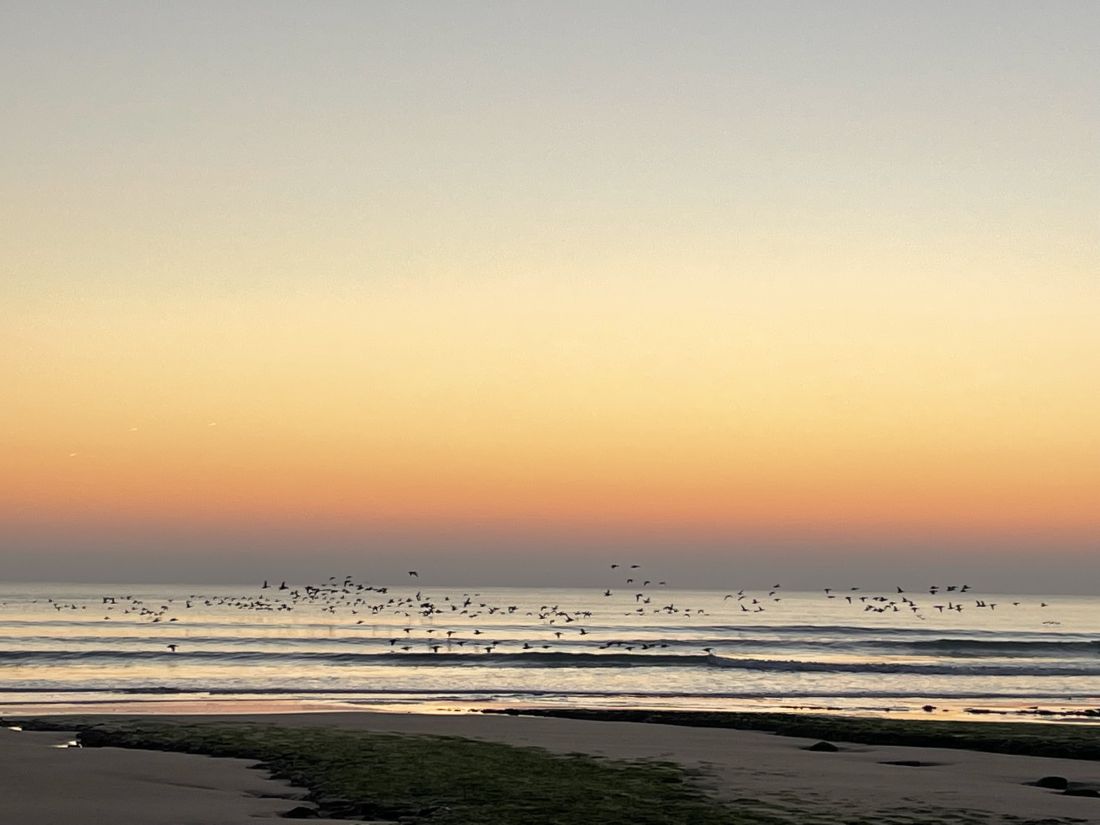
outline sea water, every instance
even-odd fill
[[[1100,598],[998,594],[927,588],[904,593],[849,590],[828,593],[685,591],[654,583],[583,589],[455,588],[410,582],[387,586],[332,578],[309,586],[292,582],[250,586],[35,584],[0,584],[0,714],[31,711],[291,709],[387,708],[426,711],[509,707],[667,708],[721,710],[808,709],[847,713],[984,713],[982,718],[1061,718],[1088,723],[1100,718]]]

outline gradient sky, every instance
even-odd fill
[[[1100,9],[1096,3],[179,3],[49,3],[0,1],[0,187],[0,551],[9,577],[212,580],[268,569],[289,574],[404,570],[406,557],[451,579],[571,582],[598,559],[632,554],[679,569],[692,585],[733,569],[814,582],[824,569],[940,579],[944,565],[980,572],[1002,589],[1079,589],[1100,579]]]

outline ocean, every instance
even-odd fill
[[[0,584],[0,714],[39,712],[196,712],[377,709],[441,712],[528,706],[716,710],[808,710],[854,714],[944,714],[986,719],[1058,719],[1100,724],[1100,597],[982,594],[962,585],[897,593],[847,589],[825,592],[673,590],[658,582],[629,582],[618,572],[604,587],[583,589],[451,588],[411,580],[387,587],[339,577],[310,584],[273,582],[253,586],[29,584]]]

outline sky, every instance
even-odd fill
[[[932,583],[963,572],[1004,591],[1089,592],[1100,579],[1100,9],[1094,2],[576,3],[0,2],[0,189],[0,579],[196,581],[338,573],[396,575],[412,562],[456,583],[581,583],[595,565],[630,557],[672,569],[691,587],[783,573],[796,586],[815,586],[827,575],[861,581]]]

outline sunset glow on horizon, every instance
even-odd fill
[[[5,409],[6,430],[26,429],[12,446],[0,494],[7,517],[75,513],[118,518],[386,521],[412,519],[659,524],[756,529],[804,524],[839,530],[921,525],[967,532],[1010,528],[1093,531],[1098,525],[1100,410],[1098,379],[1076,353],[1100,348],[1100,334],[1086,316],[1072,329],[1073,306],[1057,313],[1061,325],[1036,330],[1036,305],[1022,289],[1018,305],[985,309],[993,318],[975,319],[976,294],[951,317],[950,306],[920,308],[898,298],[895,308],[759,301],[759,288],[715,281],[705,295],[641,285],[616,306],[614,290],[576,300],[556,284],[403,286],[385,294],[266,296],[207,303],[165,318],[158,308],[117,305],[106,315],[57,317],[58,308],[42,309],[17,327],[20,347],[36,353],[36,368],[22,375],[20,399]],[[1013,340],[1013,330],[1027,323],[1031,333]]]
[[[0,291],[0,448],[0,522],[14,528],[5,550],[18,553],[26,536],[73,524],[102,541],[140,525],[254,529],[514,530],[599,536],[641,532],[822,541],[930,534],[971,554],[1009,539],[1034,551],[1093,555],[1100,532],[1100,121],[1097,56],[1082,26],[1027,7],[1003,7],[984,58],[967,50],[982,15],[960,9],[951,34],[931,13],[854,7],[839,23],[811,6],[721,5],[693,17],[648,4],[616,34],[611,4],[583,20],[546,6],[439,10],[331,4],[304,25],[304,6],[247,3],[181,24],[176,13],[134,5],[123,15],[138,37],[121,36],[103,10],[9,9],[3,37],[11,148],[4,156],[6,252]],[[502,17],[522,35],[496,38]],[[1054,59],[1034,43],[1060,43]]]

